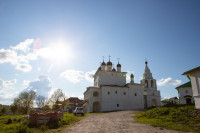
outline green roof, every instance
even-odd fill
[[[191,85],[191,81],[188,82],[183,84],[177,87],[176,86],[176,90],[178,88],[189,87],[193,87]]]
[[[199,67],[194,68],[183,73],[182,75],[186,75],[193,71],[200,69],[200,65]]]

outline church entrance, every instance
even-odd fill
[[[158,106],[156,104],[156,100],[154,99],[152,99],[152,106],[154,107]]]
[[[191,104],[191,98],[187,98],[186,100],[186,104]]]
[[[98,102],[94,102],[93,105],[93,112],[100,112],[100,103]]]

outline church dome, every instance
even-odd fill
[[[105,65],[107,64],[103,61],[101,65]]]
[[[99,67],[98,70],[101,70],[101,67]]]
[[[121,63],[120,65],[118,62],[117,67],[121,67]]]
[[[114,68],[111,70],[114,72],[116,72],[116,69]]]
[[[112,62],[108,61],[110,62],[107,62],[107,65],[112,65]]]

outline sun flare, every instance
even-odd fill
[[[39,52],[38,50],[39,54],[48,59],[54,63],[62,64],[67,62],[73,57],[72,50],[70,46],[64,43],[58,42],[60,43],[55,43],[51,44],[48,46],[39,50]]]

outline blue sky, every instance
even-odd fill
[[[124,0],[95,0],[75,0],[47,0],[21,1],[1,0],[0,3],[0,104],[10,104],[17,95],[22,91],[31,89],[36,90],[38,94],[48,96],[57,88],[62,89],[68,97],[75,96],[83,98],[83,93],[87,87],[93,85],[91,77],[95,70],[98,68],[103,56],[106,56],[105,61],[108,61],[108,56],[111,55],[111,60],[116,66],[118,57],[122,66],[122,71],[134,72],[135,77],[135,82],[139,82],[143,74],[145,66],[145,58],[148,60],[150,69],[154,77],[158,82],[158,90],[160,90],[162,98],[177,96],[176,86],[188,81],[186,77],[181,75],[183,72],[195,67],[199,66],[200,32],[200,2],[197,0],[176,0],[172,1],[150,0]]]

